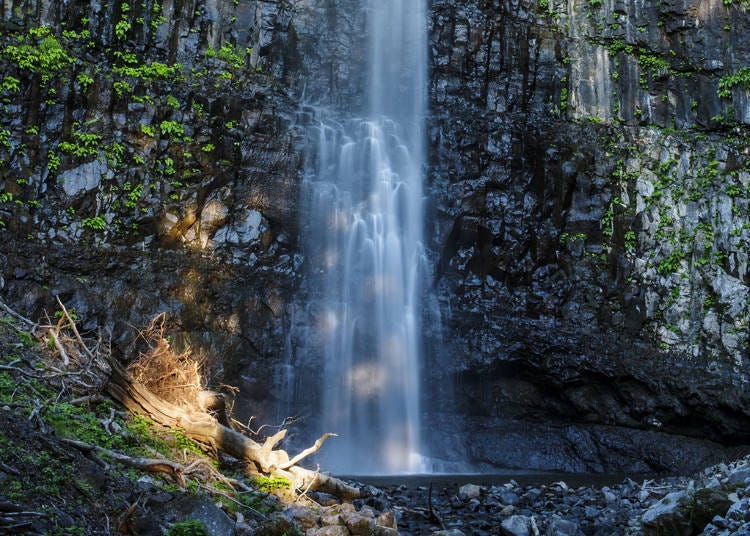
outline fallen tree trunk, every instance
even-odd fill
[[[232,456],[254,464],[264,473],[288,478],[296,489],[305,489],[322,491],[349,500],[362,497],[362,491],[338,479],[294,465],[304,457],[318,450],[330,434],[326,434],[312,446],[291,460],[285,451],[272,449],[283,437],[285,433],[279,433],[268,439],[263,446],[235,430],[219,423],[217,419],[205,412],[190,412],[161,399],[141,384],[135,381],[119,363],[111,362],[111,377],[106,387],[110,396],[131,412],[146,416],[162,426],[181,428],[190,438],[227,453]]]

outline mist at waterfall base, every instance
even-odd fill
[[[295,352],[319,356],[319,377],[315,381],[319,406],[314,411],[320,433],[333,432],[339,436],[328,441],[317,458],[322,467],[333,472],[351,474],[398,474],[426,472],[420,413],[422,334],[422,307],[429,271],[423,245],[424,209],[423,179],[427,76],[425,4],[412,0],[373,1],[368,10],[369,45],[367,110],[348,116],[320,108],[308,127],[307,167],[302,187],[303,222],[301,235],[306,264],[305,279],[307,318],[313,319],[305,349]],[[306,389],[298,386],[296,396],[304,398]],[[297,384],[312,383],[312,379],[296,379]]]

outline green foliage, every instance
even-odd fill
[[[0,83],[0,89],[6,92],[10,93],[14,93],[19,91],[20,87],[20,81],[17,79],[9,75],[7,75],[2,79],[2,83]]]
[[[175,448],[182,452],[186,451],[204,457],[205,453],[198,443],[186,436],[183,430],[176,428],[171,428],[169,431],[173,439]]]
[[[561,89],[560,98],[560,109],[563,113],[567,110],[568,102],[568,89],[565,87]]]
[[[115,81],[113,84],[113,88],[118,97],[121,97],[126,94],[130,95],[133,91],[129,83],[125,81]]]
[[[41,74],[44,82],[48,81],[54,74],[76,61],[64,49],[49,27],[44,26],[36,28],[31,28],[21,40],[21,45],[8,45],[2,53],[2,55],[17,65],[19,69]]]
[[[750,91],[750,67],[743,67],[737,72],[723,76],[719,81],[718,90],[718,95],[722,98],[730,98],[732,94],[732,88],[739,87]]]
[[[47,155],[47,163],[48,169],[50,173],[55,173],[59,168],[61,164],[61,160],[53,151],[49,151]]]
[[[98,419],[96,414],[84,406],[76,406],[66,403],[58,403],[49,408],[45,413],[44,418],[45,422],[51,426],[59,436],[75,439],[107,448],[122,447],[123,441],[119,435],[109,435],[105,430]],[[107,410],[109,406],[104,405],[99,407],[100,412]]]
[[[88,89],[88,87],[94,83],[94,79],[86,73],[81,73],[77,76],[76,80],[85,93]]]
[[[127,200],[124,205],[129,208],[135,208],[138,201],[142,195],[143,191],[143,185],[139,184],[132,188],[129,183],[125,183],[128,187],[123,186],[124,190],[128,191]]]
[[[652,54],[641,54],[638,59],[638,64],[642,70],[649,73],[652,78],[665,75],[670,72],[670,65],[668,61]]]
[[[150,137],[155,137],[156,133],[155,128],[151,125],[147,125],[141,124],[141,131],[146,135]]]
[[[169,157],[164,159],[163,164],[161,170],[165,175],[174,175],[176,172],[173,159]]]
[[[100,216],[93,216],[95,217],[86,218],[82,220],[82,227],[90,229],[96,231],[103,231],[107,226],[106,220]]]
[[[628,252],[634,252],[636,248],[637,243],[637,239],[636,234],[633,230],[630,230],[625,233],[624,237],[624,241],[625,247]]]
[[[564,246],[569,243],[579,240],[585,240],[587,236],[583,233],[579,233],[572,235],[569,233],[562,233],[560,236],[560,246]]]
[[[121,16],[120,20],[116,23],[115,28],[115,33],[119,41],[120,40],[124,40],[127,36],[127,34],[130,30],[132,26],[128,19],[128,13],[131,7],[126,3],[121,3]]]
[[[105,148],[105,156],[109,164],[113,167],[115,167],[122,163],[124,155],[125,150],[125,146],[117,142],[113,142]]]
[[[245,57],[250,51],[250,49],[243,50],[239,47],[235,47],[228,43],[224,43],[218,51],[210,47],[207,48],[205,54],[207,58],[217,58],[229,64],[233,67],[239,69],[243,68],[245,63]]]
[[[123,40],[126,38],[127,34],[131,28],[132,24],[125,19],[122,19],[116,23],[115,27],[115,31],[116,35],[119,40]]]
[[[180,108],[180,104],[179,100],[172,95],[171,94],[166,96],[166,101],[167,105],[175,109],[179,109]]]
[[[11,133],[8,129],[0,128],[0,148],[10,148],[11,146],[10,139]]]
[[[251,479],[251,485],[262,492],[271,493],[280,489],[287,489],[291,488],[291,484],[289,480],[283,477],[266,477],[261,476]]]
[[[657,271],[661,276],[666,276],[677,271],[679,268],[684,256],[683,252],[678,249],[674,249],[669,256],[662,260],[657,267]]]
[[[200,520],[189,520],[172,524],[165,533],[165,536],[209,536],[209,533],[203,524]]]
[[[155,423],[149,419],[139,415],[134,415],[126,424],[126,428],[131,435],[140,443],[162,453],[168,452],[169,448],[168,443],[161,438],[159,431]]]
[[[95,157],[99,152],[102,136],[92,133],[90,133],[75,129],[72,133],[73,141],[63,141],[57,146],[61,151],[80,158],[88,158]],[[74,127],[80,126],[75,123]]]
[[[173,79],[180,71],[182,67],[181,64],[168,65],[160,62],[153,62],[149,64],[137,66],[137,60],[133,54],[118,53],[114,54],[120,57],[126,65],[112,68],[114,73],[120,75],[148,81]]]
[[[165,120],[160,123],[160,129],[162,134],[171,137],[182,137],[184,134],[184,126],[176,121]]]

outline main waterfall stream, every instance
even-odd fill
[[[426,110],[426,14],[423,0],[372,0],[367,11],[369,24],[368,109],[350,117],[324,119],[309,129],[310,149],[303,191],[303,241],[308,265],[306,282],[322,364],[320,423],[322,431],[338,433],[339,437],[328,441],[322,456],[326,469],[348,474],[411,473],[422,471],[420,433],[421,308],[425,268],[423,245],[423,205],[424,121]]]

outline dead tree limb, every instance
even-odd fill
[[[54,345],[63,360],[63,364],[66,368],[70,364],[70,360],[65,350],[61,344],[54,330],[51,328],[47,330],[49,335],[52,340]]]
[[[186,471],[183,465],[165,458],[155,458],[133,457],[105,448],[72,439],[62,438],[61,442],[69,445],[85,453],[94,452],[105,455],[110,458],[125,465],[144,471],[157,472],[164,473],[170,476],[181,485],[184,485],[184,479],[183,475]]]
[[[284,470],[288,469],[293,466],[298,464],[301,460],[312,454],[316,452],[320,449],[327,438],[332,437],[336,437],[338,434],[326,433],[321,437],[310,447],[304,450],[287,462],[279,466],[278,468]]]
[[[66,308],[58,296],[56,296],[56,300],[60,307],[64,316],[68,321],[71,328],[77,340],[83,349],[90,359],[94,359],[93,353],[89,350],[87,346],[84,342],[78,331],[75,323],[68,312]]]
[[[31,328],[32,331],[39,325],[26,318],[15,311],[7,305],[0,300],[0,308],[4,310],[8,314],[27,325]]]

